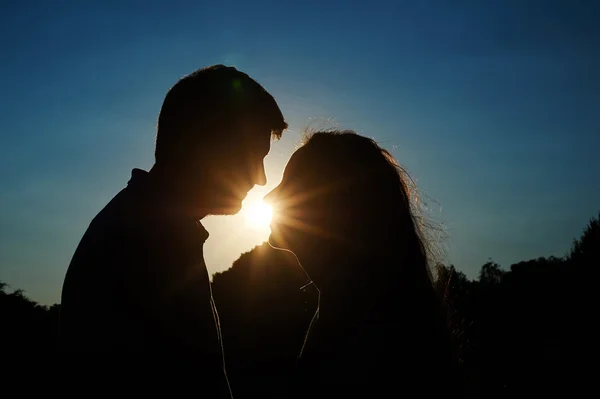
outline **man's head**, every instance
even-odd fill
[[[156,167],[168,173],[187,200],[211,214],[232,214],[238,212],[245,195],[255,184],[264,185],[266,181],[263,160],[269,151],[271,138],[280,138],[287,125],[275,100],[261,85],[244,73],[232,67],[214,65],[194,72],[179,80],[167,93],[159,114],[155,153]]]

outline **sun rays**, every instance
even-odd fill
[[[261,200],[257,200],[243,206],[242,210],[247,226],[255,230],[261,230],[269,228],[270,223],[273,215],[273,210],[271,206],[265,203]]]

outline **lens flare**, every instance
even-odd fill
[[[259,230],[265,229],[269,227],[273,214],[272,207],[261,200],[260,201],[256,201],[249,204],[243,208],[243,212],[248,226],[254,229]]]

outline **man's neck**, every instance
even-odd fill
[[[148,183],[150,191],[155,194],[163,201],[168,208],[168,212],[177,217],[189,218],[195,220],[200,220],[207,216],[209,212],[203,207],[201,203],[195,203],[190,198],[190,191],[184,179],[180,178],[175,174],[155,166],[149,172],[149,176]]]

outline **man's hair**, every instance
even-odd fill
[[[201,149],[209,149],[213,142],[233,142],[248,130],[270,132],[272,137],[278,139],[288,126],[275,100],[261,85],[244,73],[233,67],[221,65],[214,65],[199,69],[181,79],[168,91],[159,114],[156,140],[155,155],[156,162],[166,162],[183,158],[190,155],[190,151]]]

